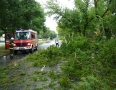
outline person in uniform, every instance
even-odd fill
[[[10,58],[13,58],[14,52],[14,38],[12,36],[9,43],[10,56]]]

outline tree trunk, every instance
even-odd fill
[[[7,49],[6,46],[6,30],[4,30],[5,36],[5,51]]]

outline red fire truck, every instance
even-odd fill
[[[31,53],[35,50],[39,49],[38,48],[38,39],[37,32],[33,30],[29,30],[31,29],[27,30],[17,30],[14,35],[14,54],[17,54],[18,51],[24,51],[22,52],[29,51]]]

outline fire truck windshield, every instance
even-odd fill
[[[15,40],[26,40],[30,39],[30,33],[28,32],[16,32],[15,35]]]

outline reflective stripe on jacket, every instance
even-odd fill
[[[13,49],[14,45],[14,43],[11,39],[9,45],[9,49]]]

